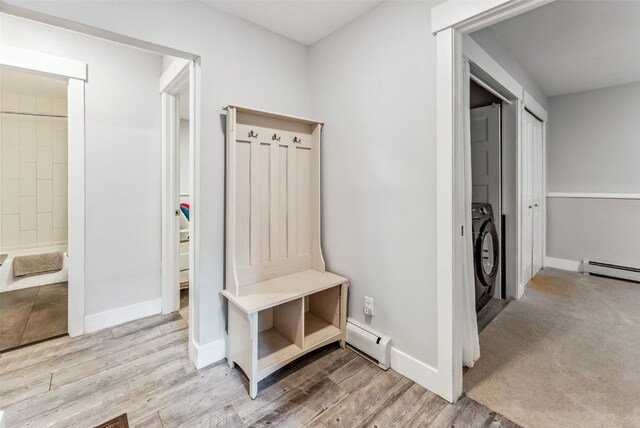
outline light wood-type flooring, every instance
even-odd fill
[[[223,361],[196,371],[187,355],[188,324],[176,313],[165,316],[156,316],[75,338],[64,337],[0,354],[0,408],[6,411],[6,427],[91,427],[126,412],[131,427],[190,427],[297,426],[330,427],[336,426],[405,427],[425,426],[444,427],[515,427],[513,423],[464,396],[454,406],[392,370],[383,371],[351,350],[331,345],[302,358],[260,382],[260,390],[255,401],[248,398],[246,378],[239,369],[232,369]]]

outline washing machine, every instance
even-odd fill
[[[495,225],[492,208],[490,204],[472,204],[472,216],[474,259],[475,285],[476,311],[478,311],[491,299],[499,268],[499,243],[498,234]]]

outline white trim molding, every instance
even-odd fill
[[[442,386],[438,395],[451,402],[456,402],[462,392],[462,352],[453,351],[462,349],[457,346],[460,338],[455,333],[457,322],[456,317],[459,312],[455,303],[460,292],[454,285],[454,241],[452,237],[458,227],[454,225],[454,195],[453,191],[454,165],[454,146],[457,136],[455,120],[460,115],[455,109],[455,97],[461,86],[458,81],[462,79],[461,66],[462,58],[460,33],[452,29],[446,29],[436,34],[437,56],[437,88],[436,95],[438,108],[437,112],[436,177],[436,214],[437,230],[436,241],[438,250],[436,278],[437,284],[437,320],[438,384]]]
[[[561,198],[594,199],[605,199],[628,200],[640,200],[640,193],[585,193],[563,192],[548,192],[546,196],[549,198]]]
[[[187,59],[195,59],[198,55],[145,41],[110,31],[55,16],[33,10],[26,7],[22,7],[17,4],[21,2],[11,2],[0,1],[0,7],[2,13],[24,18],[29,20],[64,29],[93,37],[110,41],[142,50]]]
[[[68,305],[68,334],[73,337],[84,333],[85,303],[85,272],[86,268],[85,255],[85,217],[86,213],[85,194],[86,181],[85,172],[86,167],[85,148],[85,81],[78,79],[69,78],[68,87],[68,187],[68,256],[69,260]]]
[[[511,0],[482,0],[478,1],[448,1],[432,9],[431,16],[431,29],[434,34],[481,14],[487,11],[507,4]]]
[[[548,122],[548,113],[536,99],[532,96],[524,89],[523,98],[523,103],[525,108],[544,123]]]
[[[167,68],[162,74],[159,80],[159,92],[175,93],[177,89],[176,85],[183,83],[183,74],[188,73],[190,61],[182,58],[175,58],[169,65]]]
[[[218,362],[225,358],[226,354],[226,343],[224,339],[220,339],[201,346],[194,340],[190,340],[189,345],[189,357],[194,364],[197,370],[214,363]]]
[[[86,316],[85,321],[85,333],[93,332],[121,324],[138,319],[158,314],[161,312],[161,299],[157,298],[126,306],[117,308]]]
[[[30,70],[33,71],[86,81],[87,79],[87,64],[83,62],[55,56],[35,51],[22,49],[11,46],[2,45],[0,48],[0,63],[4,66]]]
[[[391,347],[391,368],[402,375],[412,380],[427,389],[441,396],[446,396],[449,386],[442,383],[442,378],[439,374],[437,369],[413,357],[394,347]]]
[[[433,35],[445,29],[454,27],[458,30],[469,33],[470,32],[476,31],[501,21],[518,15],[555,0],[449,0],[431,9],[431,28]]]
[[[463,54],[469,61],[479,67],[498,83],[518,99],[522,99],[523,95],[523,87],[498,63],[479,45],[467,34],[462,34]]]
[[[544,259],[544,268],[553,268],[570,271],[579,272],[581,271],[581,265],[582,265],[581,261],[576,261],[557,258],[547,256]]]
[[[208,323],[208,318],[202,314],[208,314],[210,302],[201,300],[200,267],[200,230],[199,226],[200,214],[201,186],[200,181],[201,171],[200,167],[201,139],[201,125],[202,121],[201,110],[201,99],[202,77],[200,61],[196,60],[190,62],[189,71],[189,100],[191,113],[189,124],[189,163],[190,214],[189,225],[190,229],[189,252],[190,256],[189,263],[189,342],[196,343],[196,332],[200,333],[203,317]],[[199,353],[192,353],[190,345],[189,350],[190,356],[197,367]],[[200,305],[206,306],[206,311],[201,310]],[[222,356],[227,354],[223,345]]]

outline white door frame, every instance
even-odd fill
[[[162,116],[162,239],[162,313],[167,314],[179,310],[179,275],[178,252],[179,221],[178,211],[179,201],[179,167],[178,162],[179,140],[179,128],[178,91],[185,83],[189,83],[189,61],[176,59],[162,75],[160,79],[159,90],[161,94]],[[191,131],[190,133],[190,147],[191,145]],[[190,168],[190,173],[194,169]]]
[[[462,63],[462,35],[489,26],[550,2],[552,0],[487,0],[472,2],[450,0],[432,9],[432,32],[436,35],[437,89],[437,126],[436,177],[437,186],[437,302],[438,356],[439,394],[451,402],[457,401],[463,391],[460,319],[460,288],[453,281],[456,262],[454,258],[454,239],[461,226],[454,224],[454,199],[454,147],[462,142],[463,134],[460,127],[464,106],[458,101],[463,82]]]
[[[50,55],[39,52],[2,45],[0,49],[0,66],[42,73],[68,81],[68,111],[67,115],[68,131],[68,246],[69,262],[68,285],[68,334],[73,337],[84,334],[85,328],[85,198],[85,85],[87,78],[87,64],[79,61]]]
[[[199,217],[198,203],[200,199],[199,168],[196,161],[199,157],[200,137],[198,130],[200,121],[199,96],[199,81],[200,67],[197,61],[180,59],[176,59],[161,76],[159,88],[162,106],[162,270],[162,312],[166,314],[179,310],[179,275],[178,250],[179,222],[175,213],[178,208],[178,174],[177,155],[179,140],[179,123],[177,92],[186,81],[189,85],[189,107],[190,111],[189,130],[189,198],[190,207],[189,230],[189,344],[194,343],[194,336],[199,324],[199,319],[195,303],[199,285],[197,278],[199,231],[197,224]],[[192,355],[193,346],[189,346],[190,357],[193,361],[196,355]]]

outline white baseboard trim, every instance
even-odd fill
[[[547,267],[553,268],[570,271],[581,272],[581,261],[576,261],[557,258],[551,257],[544,257],[544,266]]]
[[[444,398],[445,390],[442,386],[442,381],[440,378],[438,370],[424,363],[392,346],[391,351],[391,368],[399,373],[438,395]]]
[[[525,289],[526,284],[524,283],[522,283],[518,285],[516,300],[520,300],[523,297]]]
[[[190,340],[189,351],[189,357],[197,369],[200,369],[221,360],[226,357],[226,343],[224,339],[219,339],[221,340],[214,341],[204,345],[200,345],[193,340]]]
[[[161,299],[158,298],[150,300],[90,315],[85,317],[85,333],[93,332],[148,316],[159,314],[161,311]]]

